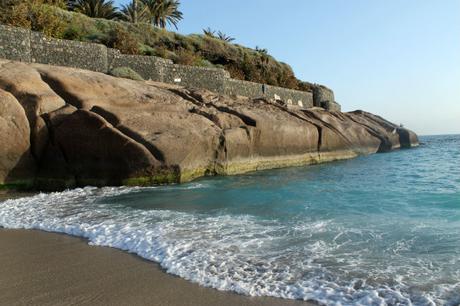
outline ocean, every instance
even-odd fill
[[[237,176],[204,178],[187,184],[144,188],[130,187],[83,188],[16,199],[0,202],[0,226],[7,228],[39,229],[87,238],[91,245],[108,246],[128,251],[160,264],[167,272],[208,287],[254,296],[267,296],[315,301],[328,305],[460,305],[460,136],[422,136],[420,148],[359,157],[355,159],[318,165],[256,172]]]

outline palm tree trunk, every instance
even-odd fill
[[[133,23],[137,23],[138,21],[138,7],[137,0],[133,0]]]

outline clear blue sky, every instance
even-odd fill
[[[185,34],[201,32],[206,27],[222,31],[235,38],[237,43],[250,47],[260,46],[267,49],[274,57],[291,65],[297,77],[303,80],[324,84],[332,88],[344,111],[362,109],[378,114],[396,123],[401,123],[422,135],[431,134],[460,133],[460,0],[389,0],[381,1],[359,0],[285,0],[281,1],[267,0],[182,0],[181,9],[185,19],[179,23],[179,32]],[[116,0],[117,4],[127,3],[131,0]]]

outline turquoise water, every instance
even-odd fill
[[[129,251],[159,263],[166,271],[202,285],[249,295],[264,295],[295,299],[313,300],[330,305],[460,305],[460,136],[433,136],[420,138],[423,145],[416,149],[398,151],[320,165],[258,172],[240,176],[207,178],[183,185],[146,188],[87,188],[0,202],[0,225],[9,228],[35,228],[86,237],[91,244],[111,246]]]

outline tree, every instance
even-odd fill
[[[180,2],[179,0],[142,0],[142,2],[145,6],[149,12],[151,23],[156,26],[162,28],[166,28],[167,24],[173,26],[177,29],[177,25],[179,21],[183,19],[182,14],[179,10]]]
[[[90,17],[97,18],[113,19],[118,17],[119,15],[115,6],[113,0],[72,0],[69,5],[71,9],[75,11],[86,15]]]
[[[134,4],[135,2],[134,1],[127,5],[122,5],[120,12],[120,19],[121,19],[128,22],[135,23],[141,22],[146,23],[150,22],[150,19],[148,11],[146,7],[142,3]]]
[[[203,34],[204,32],[205,36],[211,37],[215,37],[215,33],[216,31],[211,29],[209,26],[208,28],[204,29],[203,30]]]
[[[224,33],[220,31],[217,33],[217,37],[222,40],[226,42],[231,42],[235,40],[236,39],[232,37],[227,35]]]
[[[133,0],[132,4],[133,20],[132,22],[135,23],[139,22],[138,21],[138,4],[137,0]]]
[[[268,54],[268,50],[264,48],[259,48],[257,45],[255,48],[256,51],[262,54]]]

